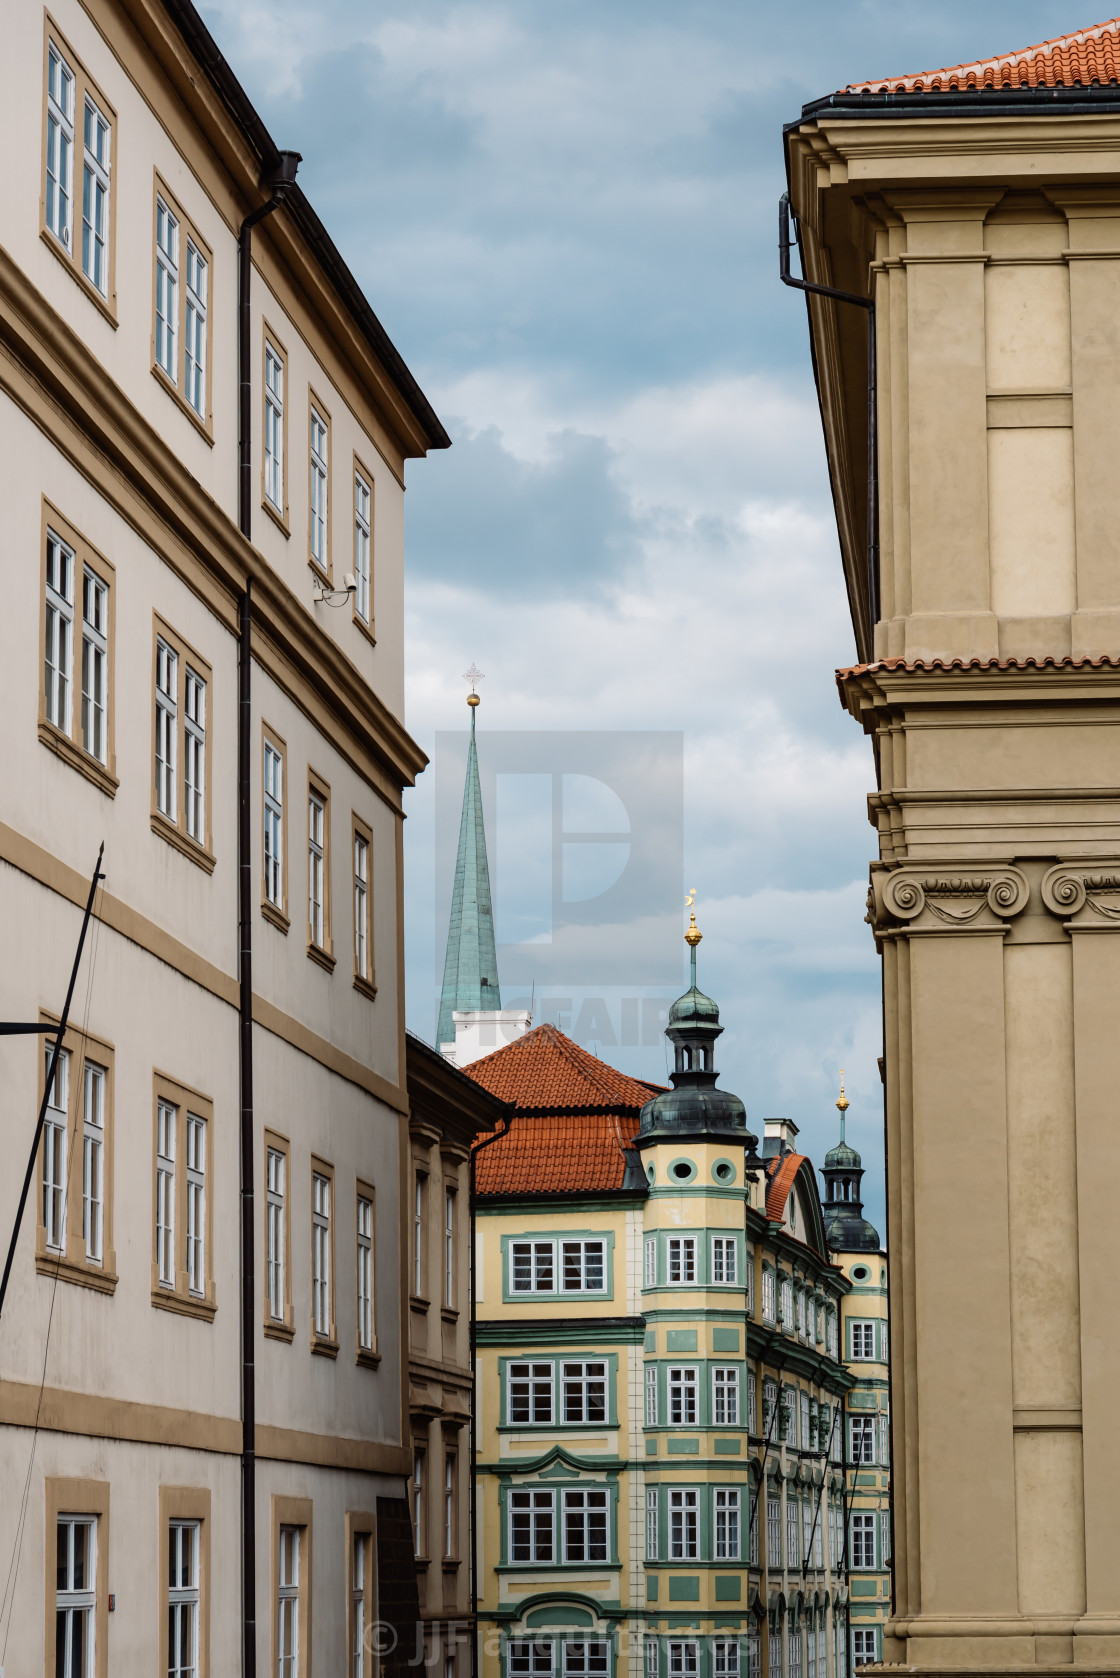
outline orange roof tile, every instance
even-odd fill
[[[521,1194],[529,1195],[618,1191],[623,1188],[627,1167],[626,1152],[637,1129],[638,1110],[660,1087],[625,1075],[589,1053],[548,1023],[464,1068],[465,1073],[517,1109],[506,1135],[477,1151],[476,1188],[479,1196]]]
[[[789,1153],[782,1157],[780,1165],[770,1180],[767,1191],[766,1208],[767,1217],[773,1221],[784,1221],[784,1213],[786,1202],[800,1166],[807,1157],[796,1153]]]
[[[1000,657],[934,657],[908,660],[900,656],[884,658],[837,669],[836,674],[838,685],[850,677],[883,671],[930,672],[997,670],[1004,671],[1035,669],[1120,669],[1120,657],[1102,654],[1077,656],[1065,655],[1032,655]]]
[[[1116,83],[1120,77],[1120,18],[1113,19],[1024,49],[949,68],[849,84],[843,92],[925,92],[995,88],[1033,88]]]

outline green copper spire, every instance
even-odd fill
[[[476,710],[480,700],[474,686],[481,673],[472,668],[466,675],[473,685],[468,700],[470,708],[470,734],[460,830],[437,1033],[437,1046],[455,1041],[454,1010],[496,1011],[501,1009],[494,928],[475,733]]]

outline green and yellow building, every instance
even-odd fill
[[[795,1125],[768,1119],[760,1151],[741,1100],[718,1087],[713,1053],[721,1028],[716,1004],[696,986],[697,931],[692,923],[692,985],[671,1009],[672,1088],[661,1089],[621,1074],[545,1024],[467,1066],[467,1073],[512,1107],[513,1118],[475,1152],[476,1547],[481,1678],[838,1678],[847,1678],[849,1651],[844,1461],[845,1397],[854,1382],[844,1363],[843,1320],[855,1283],[830,1252],[813,1166],[794,1146]]]

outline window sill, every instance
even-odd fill
[[[423,1556],[416,1556],[414,1559],[414,1564],[417,1570],[421,1572],[425,1571],[429,1568],[431,1558]]]
[[[294,1325],[288,1322],[282,1322],[267,1318],[263,1326],[264,1337],[290,1344],[294,1338]]]
[[[116,312],[116,295],[115,290],[107,300],[86,277],[78,261],[47,227],[41,226],[40,236],[85,295],[97,308],[115,331],[119,324]]]
[[[320,1336],[312,1335],[310,1347],[312,1355],[322,1356],[333,1360],[337,1359],[339,1352],[339,1343],[335,1340]]]
[[[460,1558],[446,1557],[441,1560],[441,1566],[444,1573],[453,1573],[457,1571],[462,1564]]]
[[[204,848],[192,840],[159,811],[151,811],[151,830],[208,874],[212,874],[216,865],[216,858]]]
[[[458,1309],[447,1307],[441,1307],[441,1317],[444,1322],[451,1324],[458,1324],[460,1313]]]
[[[410,1305],[412,1309],[426,1314],[430,1308],[430,1301],[418,1295],[410,1295]]]
[[[376,999],[377,993],[377,988],[376,984],[360,975],[355,975],[353,981],[353,988],[372,1001]]]
[[[38,729],[40,741],[70,766],[82,774],[110,798],[114,798],[120,783],[116,775],[77,745],[72,739],[47,721],[40,719]]]
[[[35,1265],[37,1273],[52,1280],[56,1278],[111,1296],[116,1290],[118,1278],[112,1267],[115,1255],[111,1255],[105,1266],[91,1266],[46,1252],[36,1254]]]
[[[290,920],[285,914],[267,899],[263,899],[261,903],[261,916],[286,936],[290,927]]]
[[[168,1289],[156,1288],[151,1292],[151,1303],[154,1307],[208,1322],[212,1322],[216,1313],[216,1304],[211,1300],[200,1299],[175,1293]]]
[[[373,620],[367,624],[354,610],[352,614],[352,622],[362,636],[373,646],[377,644]]]
[[[195,428],[203,439],[211,447],[215,446],[212,428],[212,417],[208,420],[203,420],[183,395],[177,384],[173,383],[163,368],[157,362],[153,362],[151,370],[153,376],[161,387]]]
[[[310,941],[307,945],[307,957],[330,973],[333,973],[336,965],[336,958],[327,950]]]
[[[276,508],[266,495],[262,495],[261,506],[263,510],[269,517],[286,539],[291,537],[290,527],[286,510],[282,513]]]
[[[358,1366],[374,1370],[380,1367],[381,1356],[376,1349],[368,1349],[360,1348],[356,1354],[356,1362]]]
[[[316,583],[328,590],[333,589],[332,572],[331,567],[325,567],[309,554],[307,560],[307,565]]]

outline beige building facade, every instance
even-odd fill
[[[0,1006],[5,1020],[58,1019],[98,843],[106,842],[100,888],[0,1330],[0,1635],[8,1672],[87,1678],[142,1671],[370,1674],[367,1633],[377,1615],[411,1627],[417,1598],[408,1532],[410,1155],[403,989],[401,796],[425,762],[403,727],[403,463],[448,439],[297,186],[253,233],[248,335],[251,541],[238,508],[238,237],[245,217],[268,202],[276,148],[186,0],[62,0],[7,8],[0,79],[11,156],[0,186],[0,391],[6,604],[0,623],[6,776],[0,807],[0,884],[6,952]],[[0,1038],[6,1173],[0,1181],[0,1224],[6,1242],[46,1077],[41,1038]],[[252,1210],[252,1287],[245,1308],[241,1220]],[[249,914],[239,927],[239,838],[245,839]],[[240,1504],[255,1467],[255,1547]],[[239,1042],[251,1008],[248,1103]],[[249,794],[239,833],[239,731]]]
[[[883,957],[894,1502],[893,1600],[883,1658],[920,1670],[1025,1672],[1074,1666],[1120,1672],[1120,1459],[1112,1416],[1120,1356],[1108,1325],[1117,1261],[1115,1093],[1120,1067],[1114,1004],[1120,972],[1120,845],[1116,732],[1120,646],[1117,440],[1120,435],[1120,130],[1115,21],[1055,43],[957,70],[855,86],[812,106],[786,131],[790,186],[806,279],[873,299],[877,326],[879,555],[868,541],[866,310],[812,295],[808,312],[860,664],[840,674],[843,701],[873,739],[878,780],[868,806],[879,837],[867,914]]]

